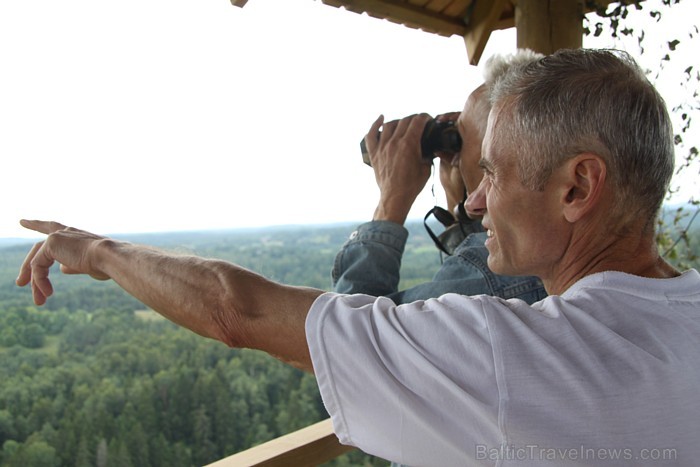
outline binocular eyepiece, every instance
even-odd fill
[[[438,121],[431,119],[426,124],[420,141],[422,157],[425,162],[430,164],[439,152],[456,154],[460,151],[462,144],[462,139],[453,121]],[[364,163],[371,166],[369,155],[363,138],[360,144]]]

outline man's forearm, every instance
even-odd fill
[[[227,262],[190,256],[173,255],[154,249],[111,240],[103,240],[95,251],[97,266],[125,290],[151,308],[176,323],[201,335],[219,340],[233,347],[244,347],[260,349],[300,368],[311,370],[304,328],[305,317],[315,298],[323,292],[318,290],[286,286],[272,282],[257,274]]]
[[[230,324],[223,322],[221,317],[236,312],[236,307],[226,303],[224,297],[226,292],[221,271],[225,269],[214,261],[188,256],[173,256],[152,248],[104,239],[95,249],[94,253],[96,266],[129,293],[151,308],[175,322],[203,336],[218,339],[232,346],[237,344],[240,338]]]
[[[21,266],[16,282],[18,286],[31,286],[34,303],[42,306],[54,292],[50,276],[52,264],[60,263],[62,271],[67,274],[86,274],[98,280],[112,279],[126,291],[159,313],[180,325],[204,336],[220,340],[230,346],[260,349],[302,369],[312,371],[305,333],[305,320],[310,307],[322,291],[308,288],[285,286],[268,280],[257,274],[227,262],[190,256],[173,255],[153,248],[118,241],[66,226],[54,221],[30,220],[22,219],[21,223],[24,227],[47,235],[46,239],[34,245]]]

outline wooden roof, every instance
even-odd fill
[[[365,13],[372,17],[383,19],[409,27],[448,37],[454,35],[464,37],[471,64],[477,64],[492,30],[509,28],[515,26],[515,8],[510,0],[339,0],[322,0],[324,4],[336,7],[343,7],[349,11],[361,14]]]
[[[327,5],[376,18],[447,37],[457,35],[464,38],[470,62],[477,64],[492,31],[516,26],[516,4],[519,0],[321,0]],[[583,1],[577,0],[558,0],[554,2],[544,2],[536,0],[527,0],[528,4],[544,4],[538,12],[532,13],[550,15],[555,24],[568,13],[569,18],[563,21],[566,30],[572,21],[579,21]],[[571,19],[571,10],[567,13],[556,12],[565,4],[578,6],[578,17]],[[528,27],[540,30],[536,34],[546,34],[544,24]],[[241,7],[249,0],[230,0],[233,5]],[[606,5],[616,0],[595,0],[598,5]],[[635,0],[617,0],[627,4]],[[545,49],[540,52],[549,53]]]
[[[509,28],[514,26],[515,9],[511,0],[321,0],[324,4],[360,14],[364,13],[374,18],[383,19],[402,25],[447,37],[457,35],[464,37],[471,62],[476,64],[492,30]],[[234,6],[243,7],[249,0],[230,0]]]
[[[493,16],[493,29],[502,29],[514,26],[515,8],[510,1],[492,0],[488,1],[466,0],[321,0],[324,4],[336,7],[343,7],[347,10],[360,14],[365,13],[372,17],[383,19],[409,27],[444,36],[450,36],[454,35],[465,36],[480,18],[475,16],[478,12],[476,8],[477,4],[488,4],[488,10]]]

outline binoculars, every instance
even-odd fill
[[[460,151],[462,144],[462,139],[453,121],[437,121],[433,119],[427,122],[420,141],[422,157],[426,163],[431,163],[437,153],[442,152],[450,153],[454,154]],[[363,138],[360,144],[364,163],[371,166],[368,152]]]

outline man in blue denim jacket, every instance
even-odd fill
[[[518,277],[497,275],[490,271],[487,265],[488,250],[483,246],[486,238],[479,221],[481,213],[465,206],[470,220],[461,219],[462,235],[458,238],[456,247],[447,258],[433,280],[402,291],[398,290],[401,261],[408,233],[403,225],[413,203],[429,178],[431,167],[412,155],[420,146],[419,141],[408,141],[404,134],[410,125],[424,125],[428,117],[423,114],[385,123],[381,116],[372,126],[365,140],[380,191],[380,199],[372,221],[359,226],[337,254],[332,273],[334,291],[347,294],[362,293],[377,296],[387,296],[398,304],[435,297],[448,293],[468,295],[486,294],[506,298],[519,298],[531,304],[546,297],[544,287],[538,278],[526,276]],[[442,115],[438,119],[455,121],[464,144],[458,154],[440,154],[440,179],[446,193],[448,210],[456,213],[465,193],[475,190],[482,178],[482,171],[478,164],[490,106],[489,95],[491,84],[513,64],[536,60],[542,56],[522,50],[514,55],[493,57],[486,63],[485,82],[469,95],[462,112]],[[460,233],[456,224],[450,231]]]

